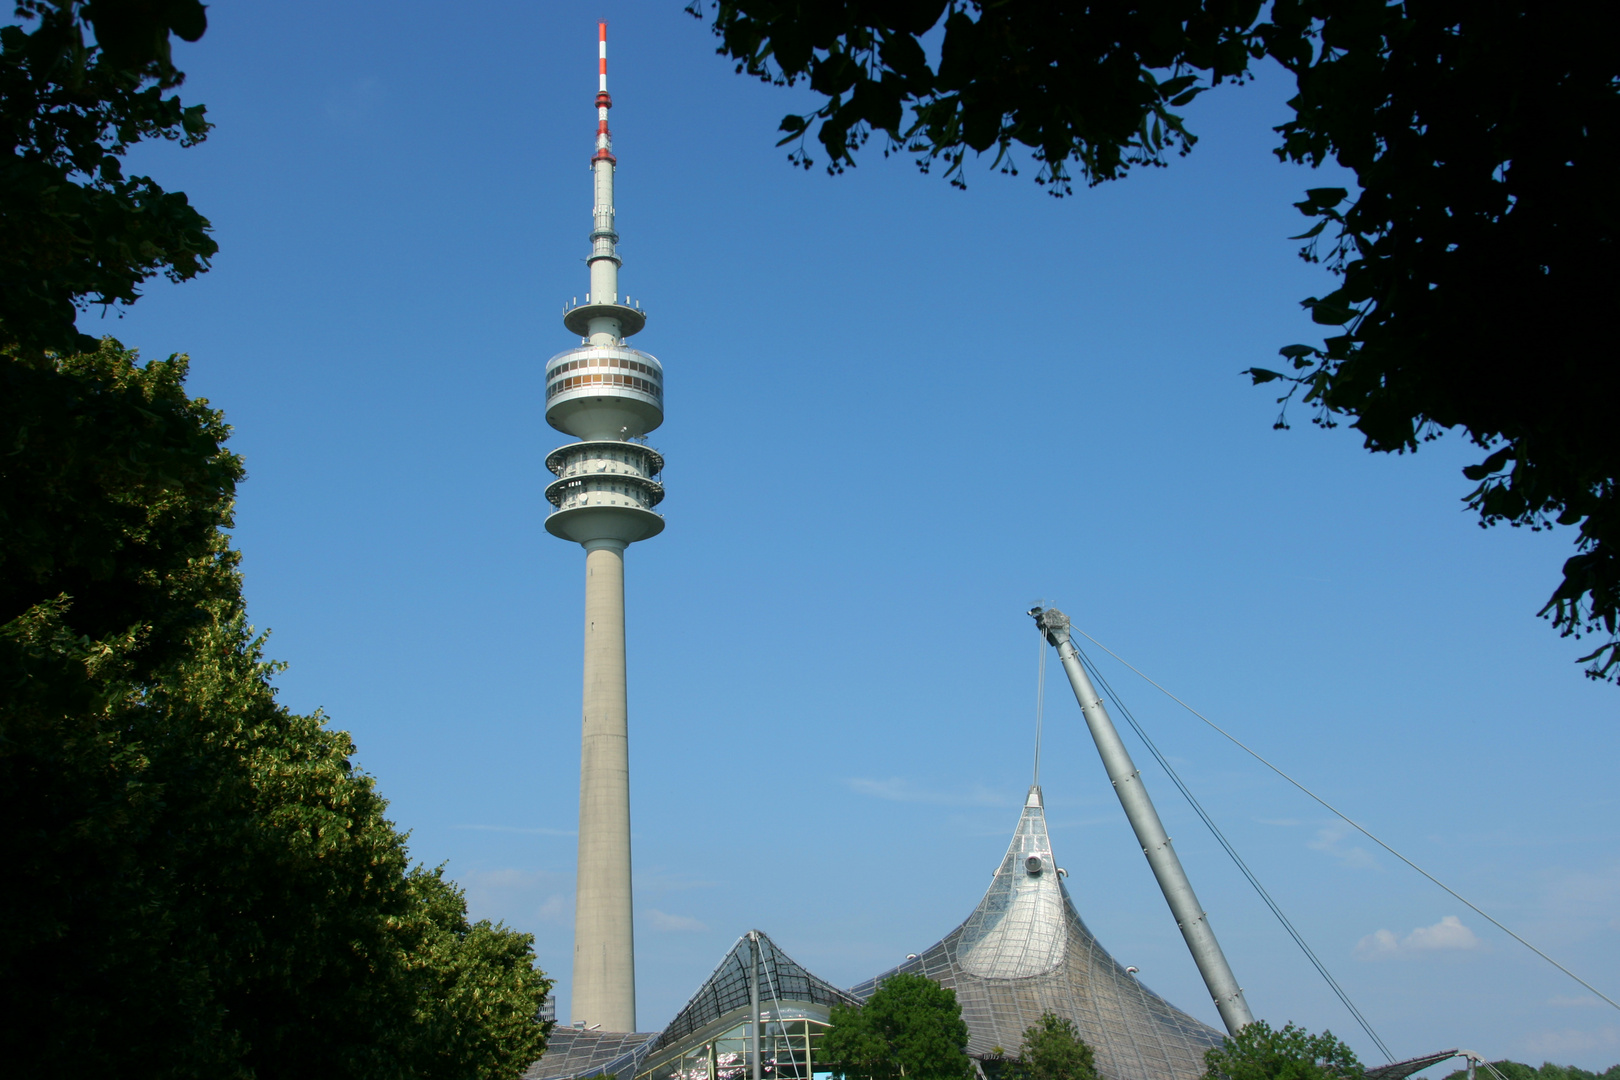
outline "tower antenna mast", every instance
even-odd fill
[[[662,455],[637,440],[663,423],[664,371],[656,357],[628,346],[625,340],[645,327],[646,315],[639,306],[620,301],[614,187],[616,166],[608,120],[612,103],[606,83],[606,22],[599,24],[597,127],[591,160],[594,198],[589,264],[590,290],[583,303],[565,309],[563,322],[581,343],[549,359],[545,371],[546,422],[579,440],[549,453],[545,463],[556,478],[544,490],[551,509],[544,526],[552,535],[581,544],[586,552],[580,807],[571,1021],[576,1025],[629,1033],[636,1029],[630,833],[624,584],[624,553],[629,544],[661,533],[665,519],[653,509],[663,500]]]

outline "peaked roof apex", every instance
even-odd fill
[[[650,1049],[655,1052],[749,1005],[749,983],[752,975],[753,957],[751,942],[757,942],[759,961],[758,993],[761,1008],[774,1011],[785,1001],[829,1008],[836,1004],[860,1005],[860,1000],[811,973],[782,951],[766,933],[756,930],[741,935],[704,983],[664,1030]]]

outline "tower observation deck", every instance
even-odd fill
[[[571,1019],[575,1025],[624,1032],[635,1031],[635,1005],[629,807],[623,557],[627,545],[661,533],[665,520],[653,509],[663,500],[662,456],[641,440],[663,421],[664,380],[657,358],[627,345],[626,340],[644,328],[647,314],[620,293],[614,199],[615,162],[608,119],[612,104],[606,81],[606,23],[599,24],[599,77],[595,150],[590,162],[594,187],[589,290],[584,301],[565,308],[563,323],[582,343],[549,359],[545,369],[545,414],[549,425],[578,439],[551,452],[545,462],[556,478],[544,490],[552,509],[544,524],[552,535],[581,544],[586,550],[585,628],[578,866]]]

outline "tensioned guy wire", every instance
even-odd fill
[[[1044,706],[1044,690],[1046,663],[1046,643],[1044,638],[1039,640],[1038,672],[1036,710],[1036,724],[1034,758],[1033,784],[1038,787],[1041,750]]]
[[[1071,624],[1071,630],[1082,635],[1214,730],[1393,856],[1423,876],[1497,928],[1613,1007],[1620,1010],[1620,1003],[1605,994],[1520,936],[1363,827],[1229,733],[1084,631]]]
[[[1094,662],[1080,649],[1076,648],[1076,654],[1091,676],[1113,703],[1116,710],[1122,715],[1244,876],[1365,1033],[1392,1064],[1395,1060],[1394,1056],[1363,1015],[1244,861],[1179,775],[1097,668]]]

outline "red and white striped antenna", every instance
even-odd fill
[[[608,122],[608,111],[612,106],[611,98],[607,90],[606,22],[599,23],[599,87],[595,102],[598,114],[598,125],[595,148],[592,161],[605,160],[612,163],[616,160],[611,151],[611,138]]]

